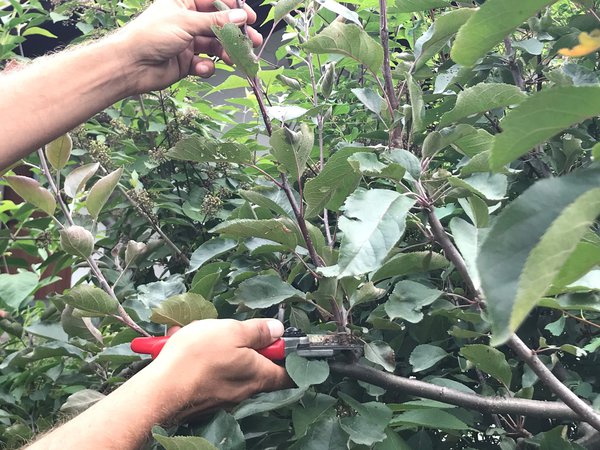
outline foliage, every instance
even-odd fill
[[[166,326],[216,316],[223,318],[280,317],[286,324],[313,333],[350,331],[366,344],[358,367],[373,367],[415,386],[440,387],[459,394],[542,400],[538,414],[495,413],[398,389],[374,379],[346,377],[324,361],[293,356],[284,363],[298,388],[254,396],[232,410],[166,429],[155,427],[149,447],[243,449],[382,449],[581,448],[590,430],[572,415],[544,417],[544,405],[556,405],[557,389],[539,380],[539,371],[512,347],[515,332],[534,352],[535,359],[554,371],[552,378],[595,407],[600,402],[598,377],[600,260],[598,163],[598,55],[592,50],[580,59],[562,58],[557,51],[577,46],[583,32],[595,37],[599,22],[596,2],[488,0],[478,9],[469,1],[417,0],[279,1],[271,15],[287,28],[274,64],[254,56],[237,27],[215,31],[237,65],[220,85],[186,78],[165,91],[124,99],[28,159],[38,181],[8,173],[4,180],[27,202],[0,201],[2,264],[18,272],[0,274],[0,305],[10,316],[0,319],[0,437],[10,449],[49,427],[63,415],[80,411],[114,389],[141,364],[127,345],[139,332],[162,335]],[[75,23],[85,41],[123,24],[143,8],[143,1],[59,2],[46,11],[38,1],[0,1],[0,61],[19,60],[19,45],[31,34],[48,35],[44,21]],[[77,267],[82,281],[64,294],[33,301],[35,292],[49,284],[67,267]],[[250,96],[235,90],[226,103],[214,104],[211,94],[249,87]],[[18,256],[20,251],[37,259],[31,266]]]

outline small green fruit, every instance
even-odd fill
[[[90,232],[81,226],[74,225],[60,231],[60,245],[62,250],[69,254],[85,258],[89,257],[92,253],[94,248],[94,237]]]

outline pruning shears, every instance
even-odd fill
[[[356,337],[346,333],[328,334],[307,334],[294,327],[285,329],[283,336],[267,347],[257,350],[260,354],[273,361],[280,361],[293,352],[305,358],[331,358],[339,354],[350,353],[357,357],[363,356],[364,344]],[[150,354],[152,358],[156,358],[169,338],[169,336],[162,336],[158,337],[143,337],[132,339],[131,348],[135,353]]]

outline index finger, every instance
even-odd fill
[[[204,12],[212,12],[217,11],[213,4],[213,0],[195,0],[196,7],[197,11]],[[248,15],[247,23],[252,24],[256,22],[257,16],[254,10],[243,1],[240,1],[240,5],[243,5],[243,9],[245,10]],[[228,6],[233,9],[238,8],[236,0],[220,0]]]

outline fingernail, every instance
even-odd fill
[[[228,14],[229,19],[231,22],[240,23],[244,23],[247,19],[247,13],[242,9],[233,9],[235,10],[231,10]]]
[[[272,338],[275,339],[281,337],[284,331],[284,327],[282,323],[278,320],[272,319],[267,322],[270,332]]]

